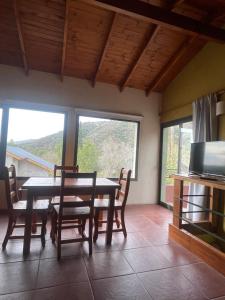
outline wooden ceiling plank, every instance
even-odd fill
[[[25,48],[24,40],[21,23],[19,11],[18,4],[18,0],[14,0],[14,11],[16,22],[17,29],[20,46],[20,49],[23,63],[25,74],[28,75],[29,73],[29,67],[26,53]]]
[[[97,67],[94,74],[92,82],[92,86],[94,87],[96,83],[98,76],[104,61],[106,54],[108,48],[110,44],[110,40],[112,35],[113,29],[116,23],[117,17],[118,19],[118,14],[116,13],[114,13],[112,17],[112,19],[109,28],[104,44],[104,46],[101,53],[99,60],[97,64]]]
[[[182,57],[188,49],[190,47],[198,41],[199,37],[198,35],[193,37],[188,37],[187,39],[181,46],[171,58],[167,64],[165,65],[157,76],[149,86],[146,90],[146,96],[150,96],[148,95],[158,86],[161,81],[175,65]],[[207,14],[209,15],[204,18],[203,22],[207,23],[211,23],[219,19],[221,17],[217,15],[215,16],[216,15]]]
[[[60,78],[61,76],[61,81],[63,81],[64,75],[65,62],[66,56],[67,45],[68,37],[68,23],[69,16],[70,0],[66,0],[65,15],[64,27],[63,42],[62,54],[61,67]]]
[[[179,31],[192,36],[199,35],[204,39],[219,42],[225,42],[225,30],[217,27],[202,23],[202,22],[180,14],[169,11],[164,8],[158,7],[142,1],[136,0],[81,0],[87,3],[94,5],[119,13],[138,18],[143,20],[157,25],[161,25],[167,28]]]
[[[155,37],[160,29],[160,27],[159,25],[155,25],[155,27],[152,31],[148,39],[141,48],[141,49],[138,54],[130,68],[129,67],[128,73],[127,73],[125,78],[120,86],[120,91],[122,92],[127,84],[134,73],[138,65],[145,53],[152,43]],[[167,4],[165,8],[166,8],[169,10],[171,10],[175,8],[175,6],[183,2],[185,0],[172,0],[171,2]]]
[[[140,50],[139,49],[138,53],[130,67],[123,81],[120,86],[120,91],[122,92],[137,68],[139,63],[144,55],[157,34],[160,28],[161,27],[156,25],[152,31],[149,37],[144,43]]]

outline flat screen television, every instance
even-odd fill
[[[191,148],[191,154],[189,170],[191,174],[197,174],[201,175],[205,177],[219,177],[217,178],[225,177],[225,141],[215,141],[217,142],[196,143],[192,143]]]

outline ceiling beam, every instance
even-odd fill
[[[160,26],[155,25],[149,36],[145,41],[138,52],[138,53],[130,67],[125,77],[120,86],[120,91],[122,92],[137,68],[140,61],[141,61],[145,54],[148,49],[152,43],[160,28]]]
[[[68,34],[68,24],[69,14],[70,0],[66,0],[65,9],[65,13],[64,30],[63,39],[62,56],[61,65],[61,69],[60,73],[61,81],[63,81],[64,75],[65,62],[67,46]]]
[[[110,24],[108,32],[106,36],[106,37],[102,51],[99,59],[97,65],[93,78],[92,82],[92,86],[94,87],[96,83],[99,73],[104,61],[108,47],[109,47],[112,34],[114,26],[115,26],[116,21],[118,17],[118,15],[117,13],[113,13],[113,15]]]
[[[146,39],[139,51],[133,63],[129,69],[125,77],[120,86],[120,91],[122,92],[127,84],[134,73],[139,63],[146,52],[149,48],[158,32],[160,28],[160,26],[159,25],[155,25],[154,29],[152,30],[147,40]],[[166,8],[169,10],[170,10],[174,9],[177,4],[182,2],[185,0],[173,0],[167,4],[165,8]]]
[[[199,40],[199,36],[198,35],[193,37],[188,37],[182,44],[168,62],[162,69],[155,79],[151,82],[149,86],[146,90],[146,96],[147,96],[159,85],[162,80],[171,70],[176,64],[183,56],[188,49],[190,46],[190,48]],[[208,23],[212,23],[217,20],[221,17],[218,15],[208,14],[203,20],[203,22]]]
[[[168,28],[179,31],[192,36],[199,35],[204,39],[208,40],[212,40],[218,42],[225,42],[225,30],[206,24],[186,16],[181,15],[167,10],[167,9],[152,5],[143,1],[135,0],[83,0],[83,1],[93,5],[96,5],[115,12],[138,18],[143,20],[157,25],[161,25]]]
[[[25,49],[25,47],[23,35],[21,23],[19,11],[18,5],[18,1],[16,0],[14,0],[14,11],[16,22],[17,29],[20,46],[21,53],[24,69],[26,75],[30,74],[29,73],[29,69],[27,57]]]

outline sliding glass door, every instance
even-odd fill
[[[174,123],[170,125],[166,125],[162,127],[162,134],[161,169],[160,192],[160,202],[165,204],[168,206],[172,206],[173,202],[173,179],[170,178],[170,175],[177,173],[188,173],[190,156],[190,147],[192,139],[192,122],[189,120],[185,120]],[[188,186],[185,187],[185,192],[188,192]]]

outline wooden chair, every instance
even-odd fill
[[[77,165],[70,166],[54,165],[54,178],[58,177],[62,177],[61,176],[62,171],[71,172],[73,172],[78,173],[79,171],[79,166]],[[60,201],[60,197],[58,196],[56,196],[51,199],[51,204],[54,205],[59,205]],[[68,200],[70,201],[71,200],[71,196]],[[82,200],[78,198],[77,198],[78,201]]]
[[[62,171],[62,176],[60,198],[60,204],[54,207],[54,220],[52,225],[53,227],[53,233],[57,235],[57,239],[58,259],[62,258],[61,257],[61,246],[62,244],[78,242],[87,241],[89,242],[89,255],[93,254],[92,253],[93,225],[93,210],[95,194],[96,180],[96,172],[92,173],[67,173],[66,171]],[[92,183],[88,192],[89,198],[90,199],[86,200],[78,201],[74,200],[74,191],[71,192],[70,188],[66,186],[66,181],[71,179],[78,180],[82,178],[88,178],[92,180]],[[66,239],[62,240],[61,234],[64,229],[69,229],[72,228],[77,228],[81,236],[80,238]],[[89,220],[89,233],[87,237],[85,233],[85,228],[86,220]],[[71,201],[66,200],[64,199],[69,196],[71,196]],[[71,224],[72,220],[74,220],[74,224]],[[77,197],[79,194],[77,192]]]
[[[17,224],[18,217],[24,217],[26,213],[27,200],[20,200],[20,199],[17,187],[15,166],[11,164],[10,168],[4,167],[3,172],[3,178],[5,182],[5,189],[7,204],[7,208],[9,217],[7,230],[2,246],[3,250],[5,249],[9,239],[23,239],[25,235],[12,235],[14,228],[25,228],[25,224]],[[36,226],[41,226],[41,234],[30,235],[32,237],[37,238],[41,238],[42,246],[45,247],[45,241],[46,227],[48,211],[49,204],[49,200],[38,200],[33,202],[33,210],[34,214],[40,217],[42,223],[35,223]]]
[[[125,214],[125,209],[129,191],[131,175],[131,170],[126,171],[123,167],[120,172],[119,181],[120,189],[118,189],[116,196],[114,210],[115,208],[115,219],[112,221],[116,223],[117,227],[116,229],[113,229],[113,232],[119,232],[123,231],[124,237],[127,237],[127,233],[126,229],[124,216]],[[94,235],[93,239],[95,243],[98,237],[98,234],[102,234],[107,232],[103,230],[99,230],[100,224],[105,223],[107,223],[107,220],[100,220],[99,217],[101,212],[103,211],[107,211],[108,209],[108,199],[95,199],[94,204],[94,224],[95,226],[94,231]],[[121,219],[119,219],[119,211],[120,213]]]

